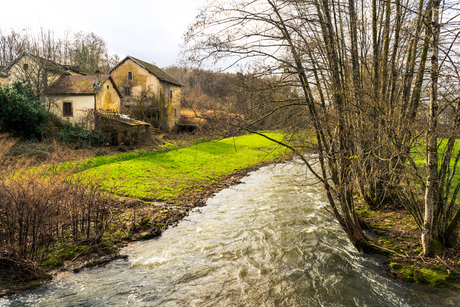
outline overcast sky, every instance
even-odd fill
[[[0,26],[3,32],[13,29],[20,30],[26,28],[37,28],[41,26],[48,29],[53,29],[56,35],[62,34],[66,28],[75,33],[80,31],[93,32],[105,40],[111,54],[118,54],[121,59],[128,55],[134,56],[163,68],[177,63],[178,56],[183,35],[188,26],[199,12],[199,8],[203,3],[199,0],[130,0],[94,1],[82,0],[74,1],[52,0],[13,0],[2,3],[2,12],[0,22]]]

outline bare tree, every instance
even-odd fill
[[[9,31],[0,29],[0,66],[6,66],[19,56],[24,52],[28,52],[36,56],[61,64],[71,66],[80,66],[81,71],[92,75],[97,69],[103,72],[108,72],[119,60],[118,55],[109,55],[106,43],[103,38],[93,33],[80,32],[73,34],[68,29],[62,37],[58,37],[52,29],[40,28],[35,30],[27,28],[19,31],[13,29]]]
[[[376,247],[364,235],[354,209],[358,191],[361,199],[374,208],[384,205],[390,201],[402,201],[420,222],[419,227],[424,231],[425,255],[432,254],[430,239],[441,233],[433,230],[434,220],[441,209],[430,200],[438,199],[440,189],[447,189],[445,181],[441,188],[436,178],[426,183],[422,175],[418,177],[427,191],[424,209],[419,201],[410,201],[403,183],[420,170],[413,159],[411,150],[420,143],[424,127],[421,121],[425,116],[422,102],[427,93],[424,89],[431,83],[430,120],[427,144],[431,174],[438,172],[435,157],[439,152],[435,145],[439,136],[436,87],[440,84],[441,69],[448,66],[437,68],[436,47],[443,51],[443,61],[448,61],[451,69],[458,66],[458,26],[456,14],[459,4],[444,2],[442,6],[435,0],[414,2],[397,0],[393,2],[372,0],[363,1],[293,0],[260,0],[248,1],[231,0],[227,1],[210,1],[185,36],[184,57],[190,62],[200,64],[204,61],[225,59],[231,66],[241,62],[252,63],[261,77],[275,75],[297,89],[298,98],[282,101],[259,118],[283,111],[292,106],[304,106],[309,112],[302,119],[309,122],[316,135],[319,169],[299,154],[310,170],[323,185],[333,213],[353,244],[360,250],[369,251]],[[458,218],[451,214],[443,217],[456,225]],[[241,128],[249,129],[254,120]],[[450,165],[450,157],[445,157],[446,165]],[[427,59],[431,49],[431,64]],[[283,144],[294,150],[287,142]],[[450,132],[459,128],[450,127]]]

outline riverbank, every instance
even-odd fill
[[[129,259],[114,262],[104,268],[85,269],[78,273],[64,272],[56,276],[56,281],[28,294],[5,299],[6,306],[33,306],[116,305],[121,301],[128,302],[133,306],[149,305],[166,306],[173,304],[181,306],[198,305],[228,306],[234,304],[243,306],[252,305],[284,305],[289,306],[340,305],[423,306],[430,302],[441,302],[440,298],[422,301],[426,304],[412,304],[416,299],[406,286],[384,275],[378,261],[357,252],[332,216],[321,207],[328,206],[320,185],[308,185],[316,181],[312,178],[305,180],[305,167],[297,163],[288,162],[275,164],[254,172],[240,181],[244,184],[239,184],[218,193],[208,201],[206,206],[195,209],[175,227],[171,228],[156,239],[130,243],[122,252],[129,255]]]
[[[368,236],[378,245],[386,249],[384,267],[387,272],[394,278],[402,281],[424,285],[436,288],[446,288],[456,290],[460,290],[460,245],[453,248],[444,250],[435,258],[422,257],[423,248],[420,241],[421,233],[410,213],[404,207],[386,207],[380,210],[373,210],[363,205],[358,205],[356,212],[361,220],[363,228],[367,231]]]
[[[228,162],[220,156],[214,150],[204,147],[202,143],[194,149],[194,161],[197,161],[197,155],[198,149],[213,154],[218,161],[233,168],[224,167],[220,173],[215,172],[217,167],[211,163],[207,163],[212,169],[213,174],[206,173],[205,180],[196,180],[196,176],[190,180],[193,184],[185,185],[185,188],[175,190],[175,194],[171,192],[172,188],[166,187],[164,194],[146,199],[127,197],[125,193],[116,194],[118,190],[106,191],[104,197],[108,198],[108,207],[110,214],[104,225],[104,234],[98,237],[81,235],[79,239],[75,240],[74,234],[64,231],[46,247],[37,261],[26,260],[17,253],[8,249],[2,250],[1,256],[3,261],[0,270],[0,295],[6,295],[32,289],[51,279],[56,272],[64,270],[78,271],[84,267],[96,265],[102,265],[116,258],[119,248],[133,241],[153,238],[160,235],[168,227],[176,225],[178,221],[185,217],[190,209],[204,204],[208,198],[218,191],[235,184],[249,172],[269,163],[277,162],[283,159],[283,152],[275,153],[277,149],[272,144],[268,147],[253,140],[249,141],[259,154],[253,154],[254,159],[241,159],[242,155],[251,156],[243,150],[243,146],[237,145],[233,139],[231,146],[223,146],[228,150],[234,151],[241,163]],[[109,158],[111,156],[92,158],[92,168],[84,168],[80,175],[86,171],[94,172],[94,167],[109,166],[113,169],[113,165],[124,164],[128,161],[132,164],[138,159],[159,158],[155,152],[149,154],[144,151],[130,157]],[[180,151],[173,144],[168,143],[169,149]],[[100,226],[87,224],[88,228],[93,227],[92,233]],[[107,177],[108,171],[99,171]],[[105,159],[107,163],[100,163],[100,159]],[[162,199],[167,202],[159,202],[155,199]],[[104,189],[102,184],[97,187]]]
[[[4,264],[0,268],[0,294],[8,294],[32,289],[51,279],[53,274],[61,270],[78,271],[86,267],[97,265],[102,266],[117,257],[118,250],[130,242],[158,237],[167,228],[175,225],[186,216],[191,209],[204,204],[214,193],[238,183],[247,173],[267,164],[279,162],[289,157],[279,153],[271,157],[267,156],[275,150],[252,140],[246,142],[255,152],[251,154],[242,148],[235,139],[229,139],[221,145],[214,142],[207,148],[206,142],[196,142],[183,150],[173,143],[166,143],[156,150],[141,150],[115,155],[100,155],[72,165],[77,171],[64,176],[78,175],[80,180],[98,173],[103,175],[99,180],[98,188],[106,191],[101,194],[105,199],[106,208],[110,213],[101,224],[95,219],[85,225],[90,228],[91,235],[79,233],[78,239],[73,232],[61,231],[54,241],[43,250],[41,259],[34,261],[26,260],[4,248],[0,252]],[[459,288],[460,282],[456,271],[460,271],[459,262],[460,249],[446,250],[439,258],[427,259],[419,256],[422,249],[419,241],[420,233],[409,213],[402,208],[388,208],[379,211],[360,206],[357,211],[369,235],[380,246],[388,250],[385,268],[395,279],[437,287]],[[131,185],[130,189],[121,190],[114,182],[126,183],[124,174],[139,164],[134,174],[139,177],[144,172],[149,174],[142,179],[156,178],[164,189],[157,189],[146,195],[144,186]],[[104,227],[103,235],[98,238],[94,232],[98,231],[98,227]],[[246,159],[249,154],[257,158],[247,163]],[[186,172],[176,171],[183,165]],[[155,167],[155,176],[148,171]],[[181,154],[193,159],[180,158]],[[57,232],[63,224],[57,224]],[[234,156],[224,158],[231,152]],[[78,225],[76,230],[86,228]],[[195,163],[200,167],[192,168]],[[106,178],[113,182],[108,184]],[[188,177],[189,182],[182,181]]]

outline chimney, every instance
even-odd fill
[[[97,84],[98,83],[101,81],[101,74],[100,70],[96,70],[95,72]]]

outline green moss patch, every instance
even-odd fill
[[[417,263],[393,262],[389,264],[390,271],[404,281],[428,285],[435,287],[442,287],[459,288],[458,284],[460,281],[460,277],[451,273],[447,268],[441,265],[426,264],[417,262]]]
[[[406,210],[402,209],[373,210],[363,205],[358,205],[356,211],[358,217],[363,220],[366,224],[371,226],[370,229],[378,239],[377,245],[387,249],[385,253],[387,257],[386,268],[394,277],[404,281],[427,285],[431,287],[445,287],[458,289],[460,284],[460,276],[451,271],[440,261],[436,258],[425,258],[420,256],[423,250],[420,240],[420,231],[417,227],[413,218]],[[451,261],[456,258],[456,252],[442,251],[446,262],[457,270],[459,270],[459,265],[458,260]],[[438,251],[442,248],[439,244]]]
[[[97,244],[92,244],[88,245],[71,242],[56,242],[50,247],[48,251],[44,251],[47,255],[40,265],[45,269],[52,269],[60,267],[67,262],[71,262],[77,258],[94,253],[101,255],[113,254],[118,252],[118,248],[111,242],[106,240],[104,240]]]

